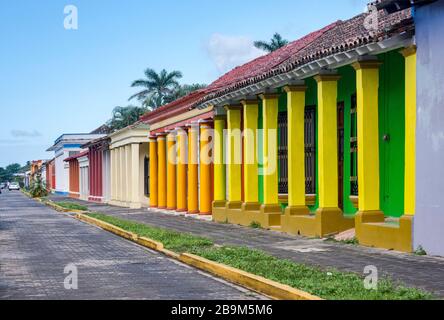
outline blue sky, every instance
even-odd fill
[[[226,0],[222,1],[200,0],[125,0],[13,0],[0,0],[0,167],[16,161],[23,164],[28,160],[50,158],[51,154],[44,152],[61,133],[90,132],[110,118],[112,109],[116,106],[128,104],[127,98],[136,91],[129,86],[132,81],[143,76],[143,71],[147,66],[155,69],[180,70],[184,73],[183,83],[210,83],[224,72],[261,54],[252,45],[252,40],[267,40],[277,31],[289,40],[293,40],[337,20],[348,18],[363,11],[367,0],[272,0]],[[64,7],[71,4],[78,8],[79,29],[75,30],[64,30]]]

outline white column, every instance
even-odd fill
[[[130,176],[131,174],[131,180],[130,178],[131,186],[127,189],[131,190],[131,201],[133,206],[139,207],[140,205],[140,195],[139,184],[140,180],[139,169],[139,161],[140,145],[138,144],[132,144],[130,149],[131,155],[131,160],[129,164],[129,165],[131,169]]]

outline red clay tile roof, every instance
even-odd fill
[[[218,90],[226,87],[236,82],[242,81],[246,79],[260,75],[272,69],[285,62],[315,40],[339,24],[341,22],[335,22],[317,31],[311,33],[273,52],[257,58],[241,66],[237,67],[224,75],[211,84],[207,89],[210,91]]]
[[[200,104],[239,89],[259,82],[279,74],[286,73],[300,66],[335,53],[347,51],[368,43],[377,42],[394,34],[413,29],[413,23],[410,8],[393,14],[388,15],[383,11],[379,11],[379,33],[372,34],[364,26],[364,21],[368,14],[364,13],[345,21],[338,21],[310,34],[290,43],[286,46],[269,54],[257,58],[241,66],[235,68],[215,81],[206,88],[197,91],[142,116],[140,121],[152,124],[196,107]]]
[[[219,90],[231,84],[260,74],[273,68],[286,61],[304,47],[318,37],[335,26],[337,22],[312,33],[298,40],[291,42],[286,46],[269,54],[259,57],[254,60],[233,69],[215,81],[206,88],[198,90],[188,95],[159,108],[142,116],[140,120],[147,123],[152,124],[170,117],[192,108],[195,103],[211,93]]]
[[[379,41],[394,34],[400,33],[407,30],[413,29],[413,22],[410,8],[396,13],[388,15],[383,11],[379,11],[379,33],[373,34],[364,27],[364,21],[368,14],[364,13],[345,21],[339,21],[317,32],[311,37],[307,36],[288,45],[298,47],[297,44],[304,44],[304,46],[291,54],[291,56],[280,63],[273,66],[271,64],[267,65],[270,68],[262,68],[260,74],[259,72],[243,79],[231,82],[225,81],[226,86],[220,86],[216,92],[212,92],[196,103],[193,107],[212,99],[226,94],[236,90],[259,82],[279,74],[286,73],[300,66],[335,53],[347,51],[365,44]],[[257,69],[257,67],[254,60],[239,68]],[[272,56],[287,49],[284,47],[264,57]],[[221,78],[230,78],[227,74]]]
[[[168,104],[162,106],[152,111],[145,114],[138,120],[150,124],[158,122],[186,111],[190,109],[193,104],[202,98],[207,94],[208,91],[206,87],[205,89],[200,89],[195,91]]]

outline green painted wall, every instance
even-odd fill
[[[350,180],[350,164],[351,160],[350,145],[351,121],[351,116],[350,116],[352,96],[356,93],[356,73],[352,66],[346,66],[339,69],[338,72],[340,74],[341,78],[338,83],[338,102],[344,102],[344,163],[343,170],[344,168],[343,177],[344,175],[343,183],[343,194],[344,214],[355,214],[357,210],[350,200],[350,191],[351,187]]]
[[[400,217],[404,212],[404,174],[405,152],[405,66],[404,58],[399,52],[395,51],[381,55],[378,57],[383,63],[380,70],[379,106],[380,158],[380,201],[381,209],[387,216]],[[388,134],[390,138],[389,142],[384,140],[384,136]]]
[[[378,56],[383,63],[380,69],[379,107],[380,155],[381,201],[381,209],[387,216],[400,217],[404,211],[404,120],[404,58],[396,51]],[[344,102],[344,179],[343,190],[344,214],[354,215],[357,211],[350,200],[350,133],[351,119],[350,112],[352,95],[356,93],[356,73],[350,65],[338,69],[341,78],[338,84],[338,102]],[[306,96],[306,106],[317,105],[317,83],[312,77],[306,80],[307,87]],[[316,204],[309,209],[313,212],[319,207],[318,170],[316,165]],[[279,111],[285,111],[287,107],[286,93],[281,93],[279,101]],[[259,175],[259,201],[263,204],[263,176]],[[262,130],[262,102],[259,102],[259,111],[258,128]],[[262,135],[258,136],[258,155],[262,160]],[[386,142],[383,138],[385,134],[390,134],[390,141]],[[287,204],[283,203],[281,207],[285,208]],[[316,135],[316,148],[318,148],[317,137]]]

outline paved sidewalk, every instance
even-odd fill
[[[419,256],[397,252],[324,241],[320,239],[310,239],[289,235],[279,232],[255,229],[227,224],[222,224],[209,221],[203,221],[188,217],[171,215],[147,209],[132,210],[118,207],[75,200],[84,205],[88,206],[90,210],[130,220],[141,222],[148,225],[162,227],[182,232],[186,232],[213,239],[217,244],[226,245],[239,245],[263,250],[277,257],[289,259],[301,263],[323,267],[332,267],[345,271],[350,271],[362,274],[365,267],[369,265],[376,266],[380,275],[385,275],[411,286],[425,289],[434,293],[438,296],[444,298],[444,258],[439,257]],[[50,196],[54,200],[66,200],[68,199],[57,196]]]
[[[42,204],[29,199],[18,192],[10,193],[6,192],[0,195],[0,300],[9,299],[78,299],[82,300],[99,299],[125,299],[176,300],[187,299],[207,300],[221,299],[226,300],[262,299],[259,295],[220,280],[165,257],[157,252],[151,251],[95,227],[85,224],[66,215],[58,213]],[[72,262],[78,269],[78,290],[65,290],[64,285],[64,267]]]

